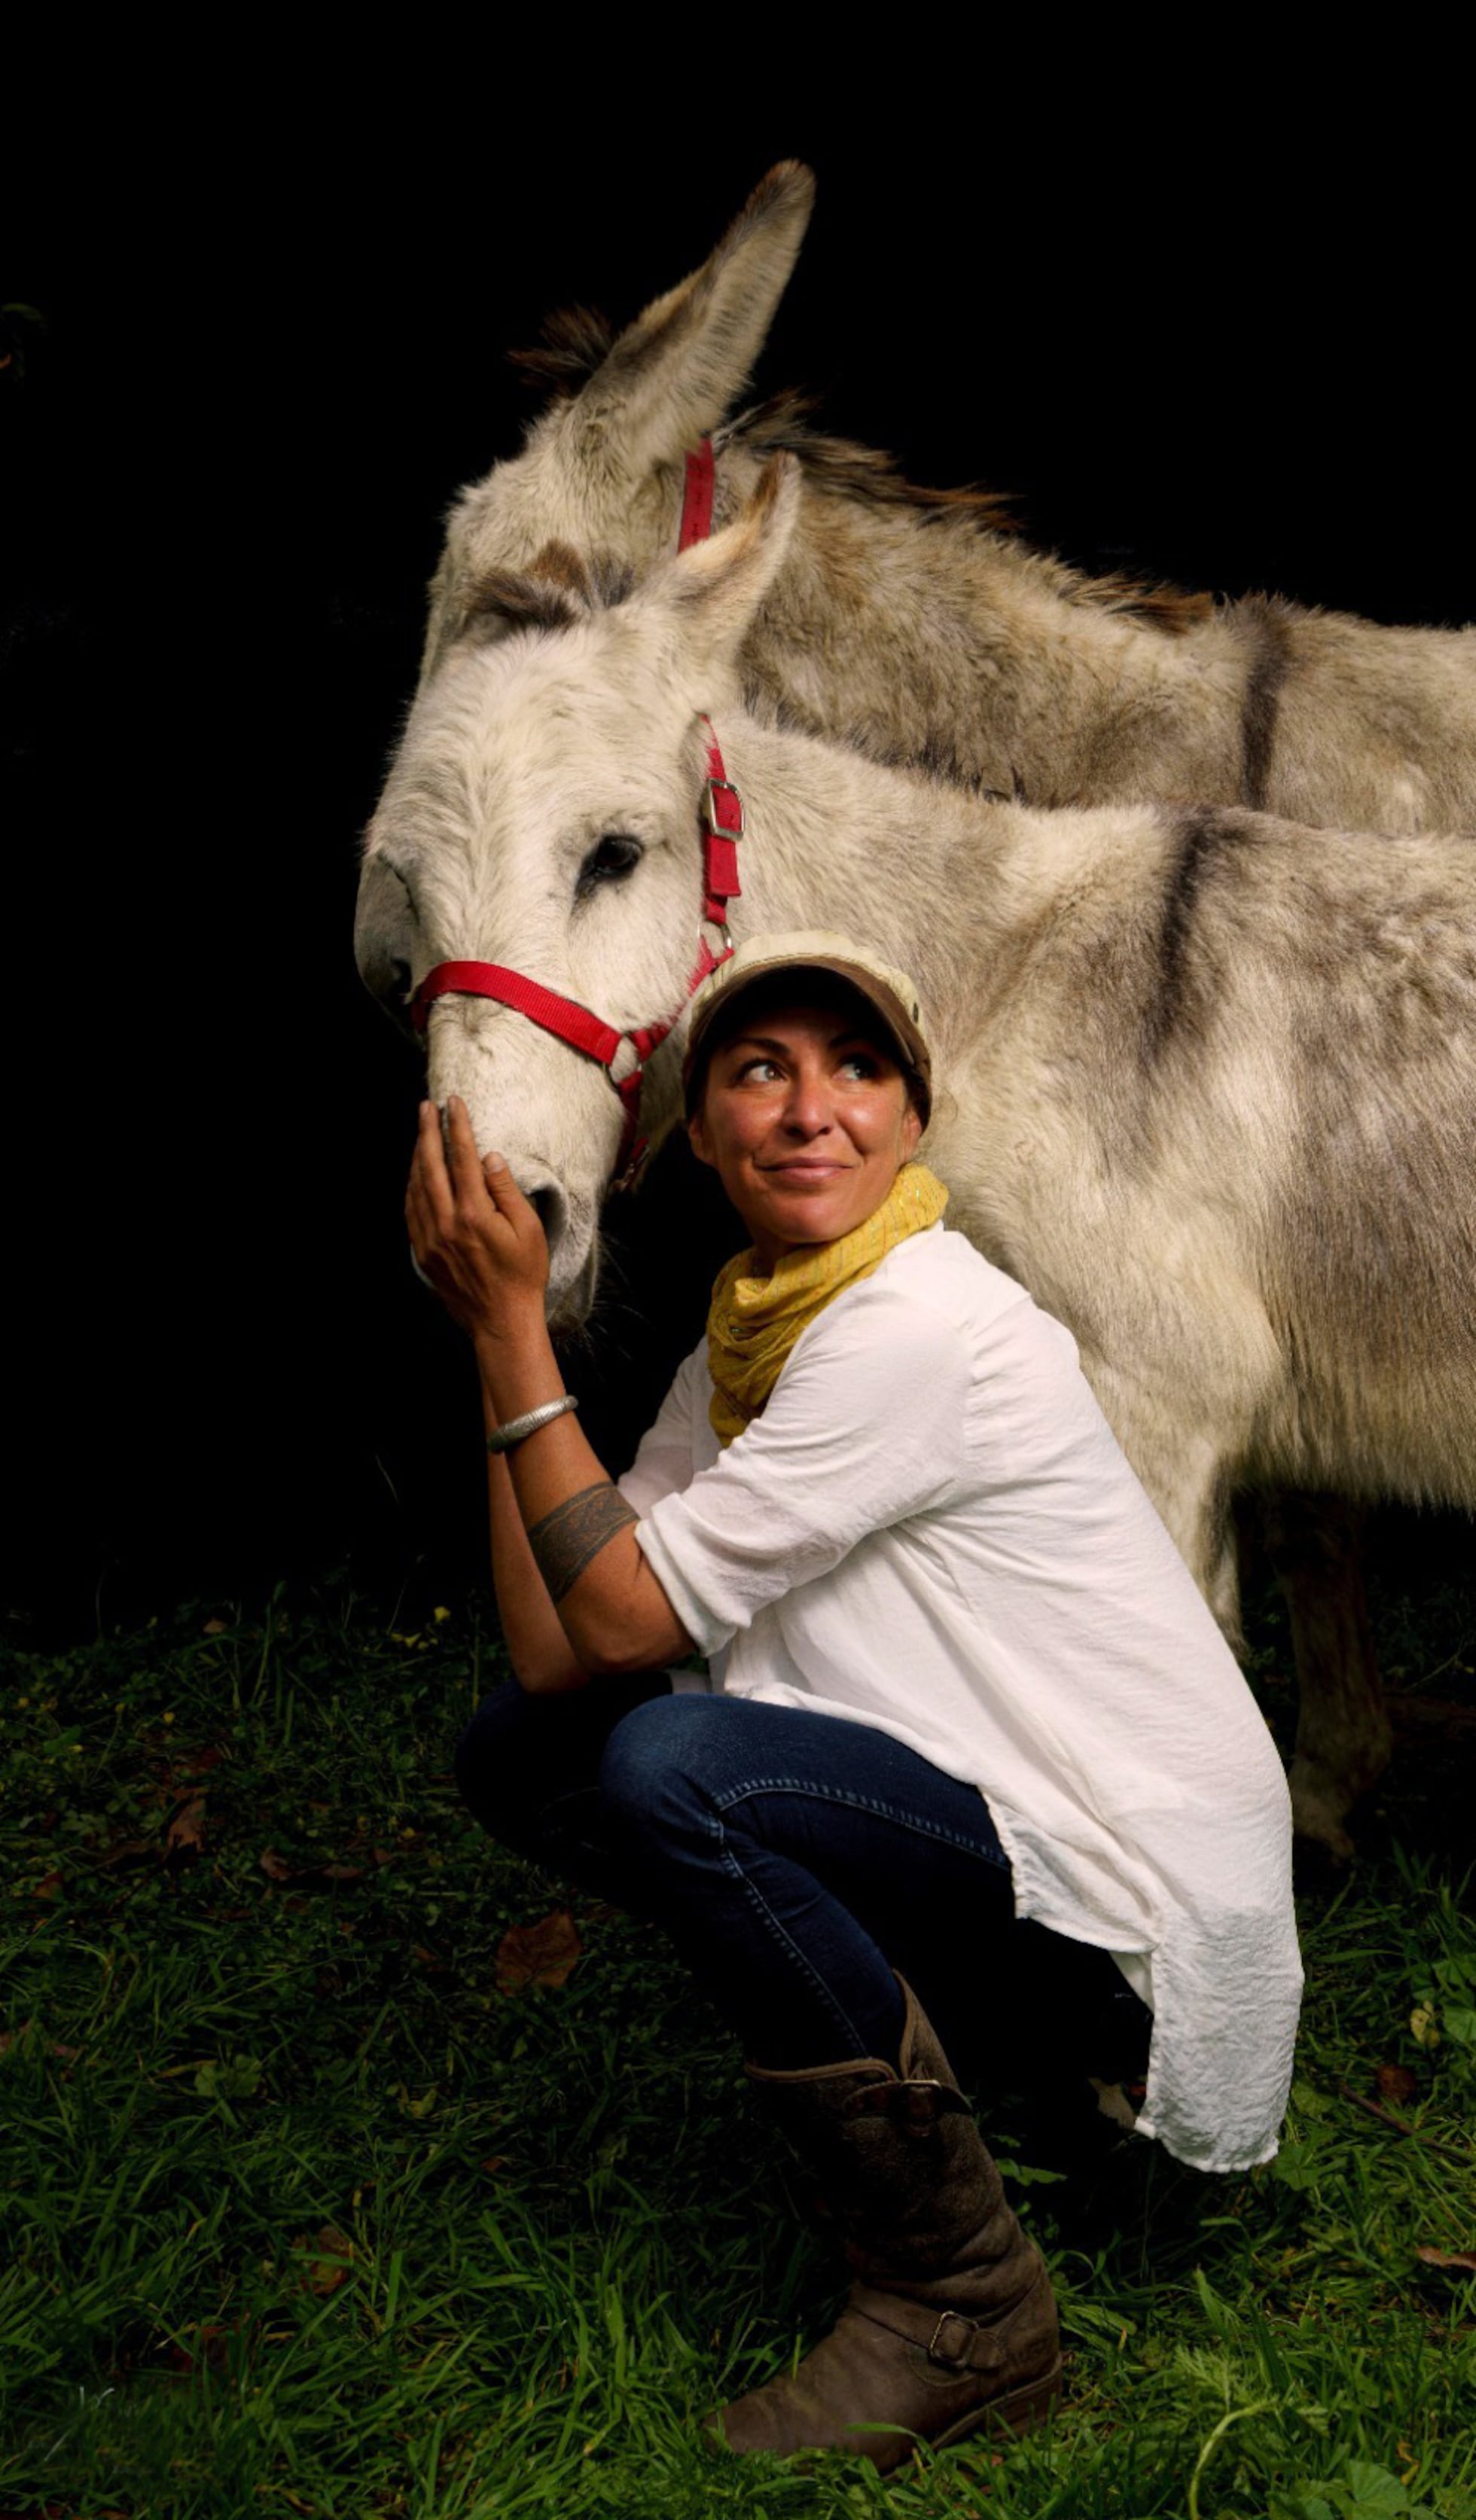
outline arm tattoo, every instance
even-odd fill
[[[555,1605],[561,1601],[596,1555],[622,1530],[640,1518],[611,1482],[604,1481],[574,1494],[529,1528],[528,1540],[536,1564]]]

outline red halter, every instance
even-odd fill
[[[703,898],[697,959],[681,1005],[670,1017],[622,1032],[579,1004],[510,968],[474,961],[451,961],[434,966],[415,991],[410,1011],[416,1028],[425,1031],[433,1001],[447,994],[473,994],[506,1004],[606,1068],[624,1109],[624,1124],[611,1187],[627,1189],[639,1174],[647,1149],[639,1131],[639,1105],[646,1062],[670,1032],[701,981],[733,954],[727,926],[727,903],[740,894],[737,843],[744,834],[744,816],[738,792],[728,779],[715,733],[704,715],[708,739],[706,772],[699,813],[703,849]],[[715,469],[710,440],[705,439],[686,460],[686,484],[679,547],[682,551],[710,533]],[[631,1063],[616,1077],[615,1060],[628,1048]],[[716,928],[722,947],[715,953],[704,930]]]

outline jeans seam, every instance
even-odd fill
[[[706,1826],[717,1842],[720,1865],[731,1877],[736,1877],[750,1906],[754,1909],[781,1951],[798,1970],[814,1994],[839,2027],[851,2052],[860,2054],[866,2046],[859,2031],[829,1986],[797,1944],[790,1937],[756,1884],[750,1880],[731,1844],[720,1817],[715,1815]]]
[[[746,1780],[742,1785],[707,1795],[714,1811],[720,1814],[732,1810],[742,1802],[764,1793],[781,1793],[863,1812],[887,1821],[890,1824],[949,1845],[1000,1870],[1009,1871],[1008,1857],[993,1855],[960,1832],[898,1810],[874,1797],[815,1782],[773,1778]]]

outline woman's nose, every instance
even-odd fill
[[[830,1100],[823,1079],[797,1077],[793,1081],[784,1115],[786,1125],[797,1134],[807,1138],[822,1134],[831,1123],[833,1115],[830,1106]]]

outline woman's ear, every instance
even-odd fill
[[[923,1122],[915,1102],[909,1095],[903,1116],[902,1127],[903,1161],[911,1160],[923,1134]]]
[[[687,1122],[689,1140],[694,1154],[699,1161],[710,1166],[714,1162],[707,1144],[700,1106]]]

